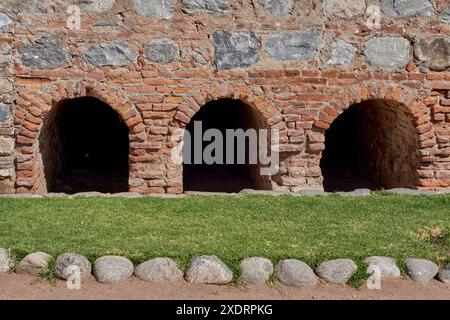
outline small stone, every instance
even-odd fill
[[[89,12],[100,13],[106,12],[112,9],[115,3],[115,0],[81,0],[80,5],[82,9]]]
[[[176,0],[133,0],[134,10],[139,14],[148,17],[156,18],[161,19],[165,19],[167,20],[171,18],[173,14],[173,6]]]
[[[1,29],[7,26],[12,22],[9,16],[4,13],[0,12],[0,29]]]
[[[366,258],[365,261],[368,265],[368,271],[371,273],[379,271],[382,279],[396,278],[400,278],[401,274],[400,270],[396,264],[394,259],[389,257],[375,256],[371,256],[373,257]]]
[[[325,196],[328,194],[325,191],[321,190],[311,190],[307,189],[309,190],[300,190],[293,194],[294,196],[298,196],[302,197],[303,196],[308,197]]]
[[[120,282],[127,279],[131,277],[134,271],[133,263],[126,258],[118,256],[105,256],[98,259],[94,262],[93,269],[93,274],[97,280],[102,283],[108,284],[112,284]]]
[[[276,16],[284,16],[290,13],[292,10],[294,6],[295,0],[258,0],[261,4],[271,15]]]
[[[249,283],[256,284],[263,283],[267,282],[270,278],[274,271],[273,265],[271,261],[265,258],[259,257],[250,257],[252,258],[247,258],[243,260],[240,264],[241,275],[244,280]]]
[[[420,195],[432,195],[433,193],[433,192],[425,190],[420,190],[404,188],[392,188],[394,189],[389,189],[385,191],[388,193],[390,193],[400,195],[411,195],[415,196]]]
[[[331,56],[327,63],[333,65],[347,65],[351,64],[356,53],[357,49],[352,45],[342,40],[338,40],[338,41],[333,43],[332,46],[332,51]]]
[[[15,146],[14,140],[13,138],[0,136],[0,156],[3,156],[12,154],[14,150],[14,144]]]
[[[138,52],[130,48],[127,43],[103,43],[105,44],[94,45],[89,47],[83,54],[83,58],[92,65],[101,67],[106,66],[123,66],[135,61],[138,56]]]
[[[52,257],[48,254],[43,252],[38,252],[27,255],[17,266],[16,269],[16,274],[26,274],[35,276],[39,276],[48,266],[48,264]]]
[[[239,194],[250,195],[255,195],[274,196],[281,196],[289,194],[288,192],[279,191],[273,190],[260,190],[248,189],[244,189],[240,191]]]
[[[422,259],[414,259],[410,258],[405,260],[406,270],[408,275],[414,282],[424,283],[428,282],[434,278],[438,274],[439,270],[437,265],[433,262],[428,260]]]
[[[229,6],[228,0],[182,0],[183,7],[183,11],[188,13],[192,13],[198,11],[204,11],[214,15],[220,16],[224,16],[230,9],[230,4]]]
[[[224,31],[219,31],[214,33],[213,38],[213,43],[215,50],[215,63],[218,70],[223,70],[237,68],[245,68],[251,66],[259,61],[259,53],[260,45],[254,33],[250,32],[240,32],[232,33]]]
[[[417,42],[414,46],[414,54],[417,59],[422,62],[423,65],[431,70],[436,71],[444,71],[450,67],[450,38],[436,38],[434,39],[422,39]]]
[[[434,9],[432,4],[427,0],[380,0],[380,7],[383,13],[391,17],[399,19],[407,18],[412,16],[419,15],[428,17],[434,15]]]
[[[230,283],[233,279],[233,274],[231,270],[216,256],[200,256],[194,260],[187,271],[185,275],[185,279],[190,283],[213,284],[225,284]]]
[[[447,23],[450,24],[450,5],[443,13],[442,17],[442,21],[443,23]]]
[[[357,270],[357,266],[355,262],[349,259],[337,259],[322,263],[316,270],[316,274],[321,278],[330,283],[343,284],[347,283],[350,278],[354,275]]]
[[[340,18],[345,19],[349,19],[353,18],[357,16],[361,16],[365,13],[366,9],[366,0],[348,0],[344,1],[340,0],[324,0],[324,10],[326,14],[334,16]]]
[[[71,195],[70,198],[84,197],[88,198],[95,197],[106,197],[109,195],[102,193],[93,191],[91,192],[82,192]]]
[[[174,62],[178,58],[180,53],[180,49],[177,43],[169,39],[155,39],[150,42],[147,46],[145,52],[147,59],[155,63],[164,64],[168,64]]]
[[[9,272],[11,269],[13,265],[13,260],[10,255],[8,251],[4,249],[0,248],[0,273],[2,273]]]
[[[386,68],[404,69],[410,60],[410,52],[411,44],[407,39],[400,37],[374,37],[366,42],[364,53],[368,63],[372,66]]]
[[[305,263],[299,260],[291,259],[283,260],[278,263],[275,269],[277,277],[284,285],[299,287],[304,286],[316,285],[317,281],[317,278],[312,269]]]
[[[68,57],[67,52],[62,49],[61,40],[49,37],[44,37],[35,41],[33,44],[20,46],[18,50],[21,56],[22,64],[26,67],[34,69],[55,69],[63,66],[66,61]]]
[[[157,282],[174,281],[179,280],[183,278],[183,273],[178,267],[175,261],[171,259],[167,258],[156,258],[143,263],[137,266],[134,273],[140,280],[152,282]]]
[[[278,60],[306,60],[314,57],[318,49],[320,38],[320,34],[314,30],[310,32],[284,33],[272,36],[267,39],[265,43],[264,49],[271,58]]]
[[[438,276],[438,280],[439,280],[444,283],[450,283],[450,264],[448,264],[445,269],[439,272]]]
[[[82,279],[90,275],[92,270],[91,263],[84,257],[78,254],[74,253],[66,253],[59,256],[56,261],[56,266],[55,268],[56,274],[60,279],[67,280],[75,271],[74,267],[78,267],[80,274]]]
[[[140,194],[136,192],[124,192],[120,193],[116,193],[111,195],[111,197],[120,198],[131,198],[129,199],[136,198],[140,198],[144,197]]]

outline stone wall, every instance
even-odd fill
[[[450,8],[447,0],[322,0],[92,0],[17,1],[7,0],[0,3],[0,63],[2,75],[0,83],[0,193],[42,191],[39,136],[45,116],[60,100],[89,95],[101,99],[119,113],[130,129],[130,190],[145,193],[181,193],[183,189],[182,166],[171,163],[170,154],[174,146],[169,136],[175,129],[184,128],[199,108],[208,101],[224,98],[240,99],[258,109],[270,128],[280,129],[281,172],[273,177],[276,188],[294,191],[302,189],[321,189],[323,180],[320,165],[326,131],[335,118],[353,104],[373,99],[394,101],[408,111],[419,140],[417,188],[441,189],[450,187],[450,23]],[[68,17],[76,16],[76,9],[66,9],[74,3],[81,8],[81,30],[70,30],[67,26]],[[377,12],[371,5],[378,5],[381,10],[380,29],[369,29],[367,23],[370,12]]]

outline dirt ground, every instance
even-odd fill
[[[382,290],[370,290],[365,287],[357,289],[342,285],[331,285],[322,283],[312,288],[295,288],[284,286],[278,283],[271,287],[266,285],[224,286],[188,284],[182,281],[168,284],[147,283],[134,278],[115,285],[107,285],[98,283],[92,278],[83,280],[81,290],[69,290],[64,281],[58,281],[54,284],[26,276],[13,274],[1,274],[0,279],[0,300],[15,300],[19,299],[36,300],[89,300],[93,299],[122,300],[252,300],[277,300],[281,299],[308,300],[326,299],[330,300],[393,299],[441,299],[450,300],[450,284],[444,284],[434,280],[428,284],[424,285],[417,284],[405,279],[382,282]]]

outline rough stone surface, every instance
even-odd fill
[[[266,40],[264,47],[265,50],[271,58],[278,60],[304,60],[312,58],[316,53],[318,48],[320,37],[319,33],[314,31],[309,32],[295,33],[285,33],[272,36]]]
[[[338,40],[332,44],[332,50],[330,58],[327,63],[333,65],[347,65],[351,64],[357,51],[357,49],[352,45],[342,40]]]
[[[183,11],[188,12],[186,13],[191,13],[199,11],[205,11],[211,14],[222,16],[226,14],[230,10],[230,6],[228,0],[182,0],[183,7]]]
[[[122,198],[140,198],[144,197],[140,194],[136,192],[123,192],[121,193],[116,193],[111,195],[111,197]]]
[[[404,69],[410,60],[410,50],[411,46],[409,41],[402,37],[374,37],[366,42],[364,53],[367,60],[371,66],[386,68],[393,68]]]
[[[442,22],[446,23],[450,23],[450,6],[443,12],[442,17]]]
[[[344,1],[340,0],[324,0],[324,10],[326,14],[334,16],[340,18],[345,19],[349,19],[353,18],[357,16],[361,16],[365,13],[366,7],[366,0],[348,0]]]
[[[49,261],[52,257],[48,254],[43,252],[38,252],[27,255],[17,266],[16,269],[16,274],[26,274],[36,276],[40,275],[48,266]]]
[[[422,259],[414,259],[410,258],[405,260],[406,270],[408,275],[414,282],[424,283],[428,282],[434,278],[438,274],[439,270],[437,265],[433,262],[428,260]]]
[[[79,268],[81,277],[84,278],[91,274],[92,267],[90,262],[84,257],[78,254],[74,253],[66,253],[59,256],[56,260],[56,264],[55,268],[56,274],[60,279],[66,280],[72,275],[73,271],[72,267],[75,266]]]
[[[169,39],[155,39],[150,42],[147,46],[145,52],[147,59],[155,63],[166,64],[174,62],[179,56],[180,49],[177,43]]]
[[[239,194],[250,195],[258,195],[277,196],[281,196],[289,194],[288,192],[279,191],[263,190],[245,189],[244,189],[240,191]]]
[[[89,12],[100,13],[108,11],[112,9],[115,3],[115,0],[81,0],[80,5],[83,11],[84,10]]]
[[[415,15],[428,16],[433,15],[434,11],[433,5],[427,0],[380,0],[380,7],[382,12],[391,17],[396,18],[407,18]]]
[[[7,15],[4,13],[0,12],[0,29],[1,29],[7,26],[12,22],[8,15]]]
[[[34,69],[55,69],[61,67],[66,61],[68,56],[66,52],[62,47],[61,40],[49,37],[44,37],[35,41],[33,44],[20,46],[19,50],[18,50],[21,56],[22,64],[26,67]]]
[[[179,280],[183,278],[183,273],[178,267],[175,261],[171,259],[167,258],[156,258],[145,262],[137,266],[134,273],[140,280],[152,282],[157,282],[174,281]]]
[[[94,262],[93,269],[93,274],[97,280],[102,283],[108,284],[112,284],[120,282],[127,279],[131,277],[134,271],[134,267],[131,261],[126,258],[118,256],[105,256],[98,259]]]
[[[186,280],[191,283],[212,284],[225,284],[230,283],[233,279],[233,274],[231,270],[216,256],[200,256],[194,260],[187,271],[185,275]]]
[[[14,148],[14,139],[10,137],[4,137],[0,136],[0,156],[9,155],[13,152]]]
[[[423,66],[435,71],[443,71],[450,68],[450,38],[437,38],[433,39],[422,39],[417,42],[414,46],[414,54],[417,59],[422,62]]]
[[[300,190],[293,195],[295,196],[300,196],[311,197],[322,196],[326,196],[327,194],[326,192],[319,190]]]
[[[137,51],[130,48],[130,46],[126,43],[102,43],[104,44],[90,46],[83,54],[84,59],[91,64],[95,66],[122,66],[135,61],[138,55]]]
[[[317,282],[317,278],[312,269],[305,263],[299,260],[291,259],[283,260],[278,263],[275,269],[276,275],[280,282],[286,285],[298,287],[305,286],[315,285]]]
[[[2,273],[10,271],[12,266],[13,262],[9,253],[7,250],[0,248],[0,273]]]
[[[380,271],[382,279],[399,278],[401,274],[400,270],[396,264],[394,259],[388,257],[376,256],[368,257],[365,261],[368,265],[368,269],[371,273],[378,269]]]
[[[173,15],[173,6],[176,0],[133,0],[134,9],[138,14],[149,17],[163,19],[170,19]]]
[[[396,188],[392,189],[386,190],[387,193],[389,193],[401,195],[433,195],[433,192],[424,190],[419,190],[404,188]]]
[[[446,283],[450,283],[450,264],[448,264],[444,270],[440,271],[437,277],[439,281]]]
[[[217,69],[221,70],[237,68],[243,68],[251,66],[259,61],[259,53],[260,45],[254,33],[250,32],[241,32],[231,33],[223,31],[213,33],[213,43],[215,50],[215,61]]]
[[[338,194],[344,197],[359,197],[370,196],[372,193],[370,189],[356,189],[356,190],[348,192],[338,192]]]
[[[274,271],[273,265],[271,261],[265,258],[259,257],[250,257],[252,258],[247,258],[243,260],[240,264],[241,276],[246,282],[254,284],[263,283],[267,282]]]
[[[355,262],[349,259],[338,259],[329,261],[320,264],[316,270],[316,274],[321,278],[330,283],[343,284],[347,283],[348,281],[353,275],[357,270],[357,266]]]
[[[294,6],[295,2],[294,0],[259,0],[260,3],[271,15],[276,16],[284,16],[290,13],[292,10]]]

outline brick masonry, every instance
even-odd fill
[[[225,98],[240,99],[253,107],[266,120],[269,127],[281,129],[281,171],[274,179],[273,188],[282,190],[321,189],[323,178],[319,167],[326,131],[337,117],[351,105],[369,100],[391,101],[394,108],[401,108],[415,130],[417,166],[417,189],[450,189],[450,44],[449,3],[444,0],[414,0],[406,7],[398,0],[337,1],[221,0],[190,1],[162,0],[18,1],[6,0],[0,6],[0,193],[39,193],[47,191],[38,141],[44,119],[54,105],[64,99],[86,96],[98,97],[119,113],[130,129],[130,190],[142,193],[181,193],[183,189],[182,166],[171,163],[170,157],[173,146],[170,135],[174,130],[185,127],[196,112],[209,101]],[[381,6],[381,29],[370,30],[365,24],[367,7],[373,4]],[[69,30],[67,7],[78,3],[81,8],[81,30]]]

